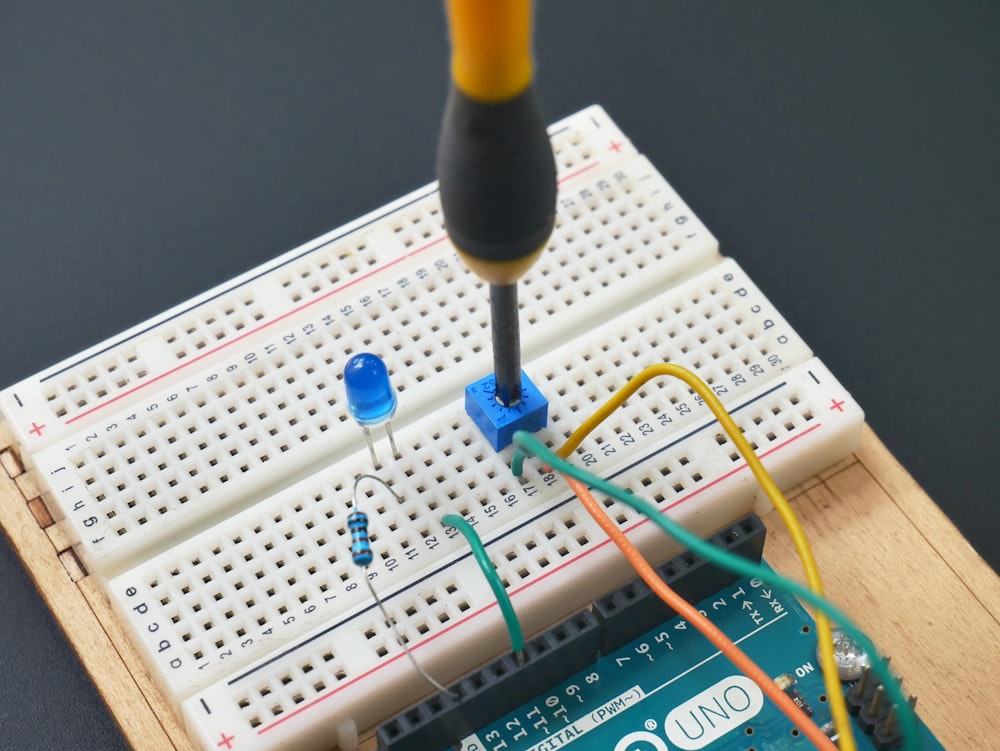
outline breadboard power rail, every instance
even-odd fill
[[[365,571],[417,660],[436,679],[449,683],[497,656],[509,646],[500,610],[464,539],[441,518],[457,513],[476,527],[529,635],[538,633],[631,579],[630,569],[558,477],[533,463],[520,481],[510,473],[511,448],[494,452],[465,413],[464,388],[492,370],[486,285],[462,266],[445,234],[436,189],[431,184],[0,392],[3,421],[45,492],[44,501],[87,572],[101,587],[197,746],[205,749],[354,748],[359,734],[427,696],[431,689],[411,665],[352,561],[349,523],[355,477],[376,471],[401,500],[374,483],[356,501],[368,516],[373,562]],[[599,107],[590,107],[550,127],[560,177],[557,222],[550,245],[520,285],[523,368],[550,405],[549,425],[537,435],[557,446],[614,391],[645,366],[666,360],[688,367],[710,383],[781,485],[794,485],[853,451],[859,439],[863,412],[735,261],[720,255],[717,241],[670,185]],[[574,459],[598,474],[618,480],[703,537],[764,504],[753,477],[702,401],[680,381],[653,381],[584,442]],[[342,374],[349,358],[366,351],[384,360],[399,402],[392,420],[398,460],[379,431],[372,431],[379,470],[348,410]],[[676,546],[633,511],[613,505],[616,522],[651,560],[660,561],[677,552]]]

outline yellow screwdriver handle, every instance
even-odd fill
[[[452,47],[451,66],[452,79],[456,87],[467,96],[480,102],[497,102],[511,99],[522,92],[531,84],[533,76],[533,63],[531,49],[532,25],[532,2],[528,0],[447,0],[447,7]]]

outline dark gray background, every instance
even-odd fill
[[[1000,162],[1000,7],[988,1],[845,3],[614,3],[541,1],[537,21],[539,91],[549,121],[600,102],[676,188],[861,403],[876,431],[994,567],[1000,566],[1000,521],[994,496],[998,318],[997,232]],[[0,384],[5,386],[430,180],[446,78],[447,50],[441,2],[97,2],[84,3],[5,3],[0,10]],[[4,539],[0,546],[3,605],[0,617],[0,749],[112,749],[124,744],[80,667]]]

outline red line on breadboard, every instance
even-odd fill
[[[306,704],[301,706],[271,723],[262,727],[257,731],[259,735],[280,725],[337,694],[341,691],[387,667],[400,658],[405,657],[405,653],[400,653],[394,657]],[[511,598],[535,585],[612,543],[610,538],[595,544],[571,560],[559,565],[532,581],[517,589],[510,591]],[[409,648],[414,652],[493,608],[498,607],[498,603],[494,601],[415,645]],[[723,475],[692,492],[661,510],[662,513],[690,500],[715,485],[748,468],[745,462]],[[757,456],[762,459],[806,436],[822,427],[822,423],[817,423],[801,433],[794,435],[786,441]],[[623,532],[628,533],[652,521],[644,517]]]
[[[580,169],[566,175],[560,178],[557,182],[558,186],[598,166],[600,163],[596,161]]]
[[[199,355],[138,385],[111,398],[106,401],[67,420],[68,425],[138,391],[228,347],[256,334],[263,330],[331,297],[375,275],[423,252],[447,239],[446,234],[423,246],[345,283],[261,325],[227,341],[214,348]]]
[[[69,425],[143,389],[200,361],[269,327],[359,283],[403,261],[419,254],[447,239],[447,234],[417,249],[343,284],[261,325],[227,341],[212,349],[207,351],[144,382],[66,420],[64,424]],[[564,176],[558,180],[558,185],[568,181],[598,166],[599,162],[595,161],[588,165]]]

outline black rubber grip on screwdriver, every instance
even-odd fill
[[[482,262],[503,265],[530,257],[547,242],[555,222],[556,172],[552,148],[531,86],[513,98],[497,103],[476,101],[452,85],[443,120],[438,150],[437,171],[447,232],[458,250]]]

